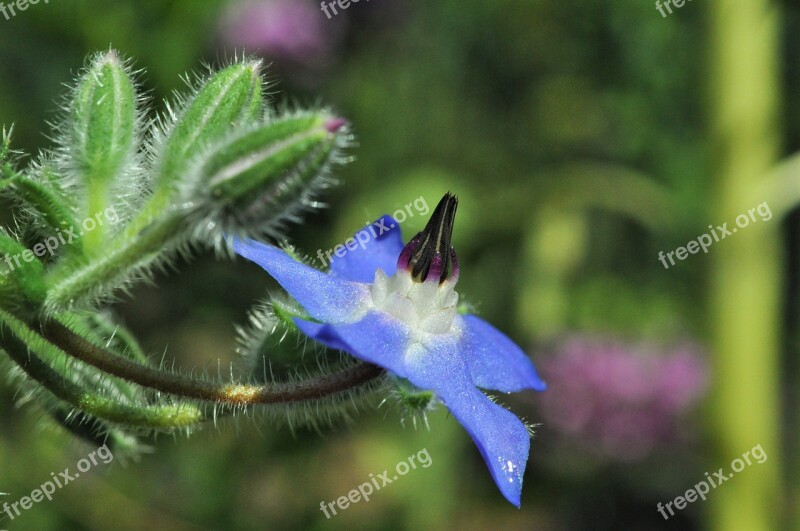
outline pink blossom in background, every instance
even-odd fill
[[[239,49],[243,48],[250,53],[256,53],[274,62],[280,70],[288,63],[294,68],[318,69],[330,61],[343,24],[333,24],[320,13],[318,3],[295,0],[259,0],[232,4],[220,27],[221,38],[227,46]]]
[[[555,431],[579,444],[612,458],[627,461],[641,460],[663,445],[681,439],[684,417],[705,393],[708,379],[707,366],[697,346],[688,343],[667,350],[648,344],[635,345],[613,340],[579,336],[573,336],[560,344],[553,355],[541,360],[541,373],[551,388],[538,399],[545,430]]]

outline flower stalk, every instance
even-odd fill
[[[231,406],[241,406],[295,402],[318,399],[334,394],[344,392],[366,384],[382,375],[383,370],[373,365],[361,363],[336,373],[291,383],[257,385],[234,383],[217,383],[164,372],[119,356],[95,345],[80,336],[58,321],[49,321],[42,326],[43,337],[73,357],[104,372],[144,387],[183,398],[204,400]]]

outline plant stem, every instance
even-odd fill
[[[197,406],[182,404],[163,406],[132,406],[120,404],[108,398],[88,392],[66,379],[29,350],[28,344],[20,338],[20,331],[15,323],[0,318],[0,346],[19,367],[32,379],[39,383],[59,399],[87,414],[110,422],[153,429],[164,429],[187,428],[205,420],[205,413]]]
[[[772,220],[752,224],[713,248],[709,308],[714,380],[710,400],[709,419],[714,448],[712,467],[728,467],[732,461],[759,444],[769,456],[769,461],[730,481],[709,500],[711,528],[720,530],[741,529],[760,531],[778,529],[783,509],[780,478],[782,466],[780,435],[779,353],[781,262],[779,222]],[[776,162],[780,141],[777,119],[779,102],[778,45],[779,9],[774,0],[713,0],[710,4],[710,130],[717,176],[713,200],[713,221],[735,227],[734,219],[766,199],[763,194],[765,179]]]
[[[49,279],[50,288],[45,306],[52,310],[61,309],[92,294],[99,287],[104,288],[117,277],[134,269],[138,265],[147,263],[156,258],[181,230],[183,220],[178,213],[170,211],[155,223],[138,234],[132,234],[128,228],[116,238],[117,244],[104,255],[97,258],[87,265],[75,270],[73,266],[55,268]]]
[[[166,393],[187,398],[206,400],[233,406],[297,402],[322,398],[326,396],[346,391],[365,384],[383,374],[383,369],[374,365],[363,363],[342,370],[336,373],[291,383],[276,383],[261,385],[237,384],[222,384],[165,372],[145,366],[107,351],[86,340],[59,322],[50,320],[41,327],[43,337],[73,357],[104,372],[139,385]]]

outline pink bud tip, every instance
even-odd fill
[[[341,128],[347,124],[346,120],[342,118],[332,118],[326,122],[324,126],[327,131],[331,133],[337,133]]]

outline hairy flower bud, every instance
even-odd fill
[[[156,185],[160,188],[169,187],[177,181],[185,171],[191,160],[208,145],[224,137],[234,128],[243,126],[259,118],[262,111],[262,80],[260,75],[261,61],[248,61],[231,65],[212,76],[191,99],[169,130],[169,138],[166,142],[160,163],[160,171]]]
[[[185,190],[184,199],[189,203],[198,205],[203,219],[197,224],[201,229],[210,228],[215,231],[210,240],[220,243],[226,233],[269,233],[299,207],[309,206],[313,192],[326,183],[324,177],[348,137],[344,121],[325,112],[303,112],[267,121],[229,136],[226,140],[215,145],[199,161],[191,181]]]
[[[246,126],[260,118],[263,111],[261,61],[249,60],[233,64],[199,82],[199,86],[191,96],[177,101],[177,111],[169,110],[169,118],[158,136],[153,181],[154,193],[128,228],[127,235],[132,237],[159,217],[176,200],[176,194],[193,162],[205,149],[224,138],[239,127]]]
[[[68,164],[76,174],[77,179],[85,188],[85,202],[82,212],[88,217],[117,204],[124,191],[113,188],[122,181],[121,176],[135,155],[137,138],[136,93],[133,82],[126,67],[116,51],[111,50],[95,56],[84,74],[77,83],[69,109],[71,130],[65,146],[69,160]],[[104,227],[86,235],[84,245],[89,249],[99,249],[103,247]]]
[[[96,56],[76,87],[71,109],[72,127],[72,148],[76,166],[84,173],[90,186],[111,182],[121,168],[133,147],[136,99],[133,83],[117,53],[113,50]]]

